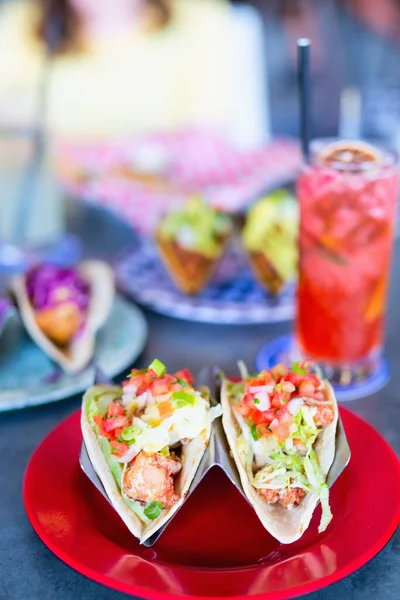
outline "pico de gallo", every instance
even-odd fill
[[[240,383],[227,382],[227,387],[236,420],[241,431],[237,444],[238,450],[246,456],[246,470],[250,481],[260,495],[270,504],[278,503],[289,510],[296,508],[308,492],[316,493],[321,501],[322,509],[322,517],[319,531],[325,530],[332,517],[329,505],[329,491],[319,466],[318,459],[313,447],[321,431],[335,420],[335,408],[324,381],[311,371],[311,365],[306,362],[293,363],[290,369],[280,364],[270,370],[265,370],[255,375],[245,375]]]
[[[179,499],[176,489],[176,479],[182,470],[184,460],[182,447],[201,434],[215,418],[221,414],[220,406],[210,408],[208,388],[198,390],[193,387],[194,379],[189,370],[185,369],[169,375],[164,364],[156,358],[146,370],[133,369],[122,385],[122,389],[108,386],[93,386],[86,395],[89,404],[87,412],[99,440],[105,457],[124,498],[145,524],[158,517],[164,509],[172,507]]]

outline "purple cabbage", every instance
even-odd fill
[[[89,302],[90,292],[90,287],[88,283],[76,268],[67,268],[48,263],[44,263],[31,269],[27,274],[26,278],[27,292],[33,307],[36,311],[55,307],[66,302],[72,302],[80,309],[82,313],[86,313]]]

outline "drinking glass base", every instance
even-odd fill
[[[388,363],[385,357],[379,356],[373,369],[368,372],[363,378],[360,378],[360,371],[352,373],[350,369],[345,371],[341,370],[341,383],[334,381],[337,379],[339,371],[327,368],[323,369],[326,375],[331,382],[335,391],[336,396],[339,401],[353,400],[371,395],[384,387],[388,382],[390,375],[390,371]],[[282,363],[288,366],[293,362],[302,359],[299,349],[296,347],[293,336],[289,335],[283,335],[267,343],[260,348],[255,358],[255,366],[257,371],[271,368],[278,363]]]

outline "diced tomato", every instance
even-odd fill
[[[121,456],[129,449],[129,445],[125,443],[118,442],[117,440],[111,440],[110,444],[112,448],[112,454],[116,455]]]
[[[245,394],[243,398],[243,400],[244,404],[245,404],[251,408],[255,408],[254,400],[254,396],[251,394]]]
[[[242,402],[237,403],[235,406],[235,410],[244,417],[247,418],[249,415],[252,409],[242,401]]]
[[[315,387],[311,381],[304,381],[300,383],[298,392],[300,396],[309,397],[313,397],[315,393],[316,392]]]
[[[156,372],[151,369],[149,369],[143,376],[142,380],[140,383],[140,385],[137,390],[137,395],[139,396],[146,392],[152,384],[153,383],[157,381],[163,379],[158,376]]]
[[[276,409],[271,408],[264,411],[261,411],[256,408],[252,408],[248,407],[247,412],[244,416],[245,416],[249,419],[254,423],[258,425],[261,424],[267,424],[271,423],[274,419],[276,415]]]
[[[146,392],[149,388],[149,384],[145,382],[142,382],[140,386],[138,388],[136,393],[138,397],[139,396],[140,396]]]
[[[118,428],[114,430],[114,434],[116,438],[120,438],[122,434],[123,428],[121,427],[122,428]]]
[[[103,423],[103,418],[99,415],[97,415],[93,417],[93,419],[98,429],[100,435],[107,438],[107,439],[111,439],[112,437],[111,435],[104,430]]]
[[[270,429],[270,424],[264,423],[258,426],[257,427],[257,432],[260,437],[271,435],[272,433]]]
[[[314,374],[309,374],[307,377],[307,378],[317,389],[321,384],[321,380]]]
[[[246,383],[247,383],[249,387],[253,387],[265,385],[265,378],[261,375],[260,375],[247,380]]]
[[[171,383],[171,388],[170,388],[172,392],[180,391],[184,391],[185,387],[178,383],[173,383],[172,385]]]
[[[323,392],[319,391],[314,394],[313,398],[318,401],[323,401],[325,398]]]
[[[305,377],[301,375],[300,374],[289,371],[284,378],[287,381],[292,383],[295,387],[299,386],[302,381]]]
[[[263,423],[271,423],[274,419],[276,415],[276,410],[272,408],[271,408],[262,412],[263,416]]]
[[[158,379],[159,377],[155,371],[151,369],[148,369],[146,374],[145,375],[146,378],[149,378],[149,380],[156,378]]]
[[[295,391],[296,388],[293,383],[283,380],[281,382],[281,389],[282,391],[290,394]]]
[[[286,405],[290,398],[290,394],[287,393],[282,391],[276,391],[278,392],[274,392],[271,396],[271,405],[276,408],[280,408],[285,405]]]
[[[186,382],[190,385],[192,385],[194,381],[194,378],[191,373],[188,369],[183,369],[177,372],[173,375],[178,379],[180,379]]]
[[[249,387],[253,387],[273,384],[274,383],[274,379],[272,375],[269,371],[266,370],[259,373],[259,374],[254,377],[250,378],[246,380],[246,385],[247,383]]]
[[[113,417],[115,416],[124,415],[124,407],[114,402],[111,402],[108,408],[108,412],[107,413],[108,417]]]
[[[257,425],[261,424],[263,421],[263,417],[262,412],[257,409],[250,409],[250,411],[248,415],[248,417],[251,421]]]
[[[288,370],[283,364],[278,364],[271,369],[271,373],[274,379],[276,380],[281,377],[286,377]]]
[[[174,408],[172,402],[169,400],[157,404],[157,406],[161,419],[164,419],[172,415],[173,413]]]
[[[150,387],[152,394],[156,396],[165,394],[169,392],[171,383],[167,377],[164,377],[157,380],[151,382]]]
[[[293,422],[293,417],[289,411],[286,406],[278,411],[274,420],[271,422],[270,427],[271,431],[275,434],[280,442],[284,442],[290,435],[290,427]]]
[[[144,378],[144,374],[140,374],[133,376],[126,382],[124,383],[127,385],[132,385],[138,388],[142,385]]]
[[[125,414],[121,415],[116,415],[110,418],[104,419],[103,422],[103,426],[105,431],[109,433],[112,431],[117,430],[115,429],[123,428],[129,425],[129,421],[125,415]]]

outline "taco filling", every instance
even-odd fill
[[[90,286],[78,269],[60,267],[56,265],[44,263],[33,268],[26,275],[26,289],[29,301],[34,311],[36,324],[45,335],[55,344],[62,347],[69,343],[83,328],[86,320],[90,297]]]
[[[226,389],[233,415],[237,426],[236,447],[237,454],[242,457],[248,481],[262,499],[270,505],[278,505],[290,511],[300,506],[308,493],[313,493],[322,504],[322,516],[318,532],[324,531],[332,518],[329,502],[329,490],[325,482],[326,476],[321,469],[316,444],[322,433],[328,426],[333,425],[336,419],[336,408],[329,387],[316,375],[310,372],[309,363],[293,363],[290,370],[280,364],[269,371],[265,370],[255,375],[247,376],[240,383],[226,382]]]
[[[261,285],[274,295],[278,294],[287,283],[296,279],[298,254],[297,242],[298,228],[298,208],[295,200],[286,190],[278,190],[273,193],[261,199],[250,208],[242,234],[242,241],[255,276]]]
[[[200,198],[191,198],[180,210],[171,212],[161,222],[157,235],[157,241],[162,260],[179,289],[185,293],[194,294],[202,290],[207,283],[217,262],[223,253],[226,242],[231,232],[231,220],[226,214],[219,212]]]
[[[193,387],[193,377],[187,369],[168,375],[165,366],[157,358],[146,370],[133,369],[121,389],[107,386],[94,386],[85,394],[86,414],[99,442],[104,456],[124,501],[145,525],[159,517],[182,500],[195,473],[199,458],[206,448],[211,421],[222,413],[220,406],[210,409],[209,392],[207,388],[197,389]]]

